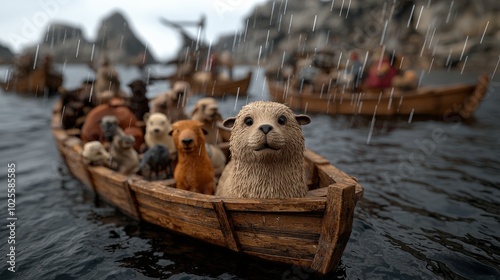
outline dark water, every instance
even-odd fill
[[[357,205],[352,234],[339,267],[328,279],[500,279],[500,109],[500,86],[497,81],[490,89],[487,97],[472,121],[466,123],[414,118],[409,123],[407,118],[376,119],[372,126],[372,118],[312,115],[313,122],[304,128],[307,146],[326,157],[335,165],[359,179],[365,190],[364,198]],[[1,186],[0,240],[1,264],[0,279],[313,279],[312,275],[302,268],[272,264],[244,256],[185,237],[173,234],[152,225],[135,222],[85,191],[81,183],[70,176],[57,153],[49,127],[52,106],[57,98],[28,98],[0,92],[0,176]],[[7,220],[7,162],[16,164],[16,273],[8,271],[7,256],[9,252]],[[259,74],[252,85],[249,99],[228,98],[220,103],[224,117],[232,116],[248,101],[268,98],[262,79],[262,70],[253,69]],[[472,82],[475,76],[445,73],[433,73],[423,80],[428,83]],[[89,73],[83,66],[68,66],[64,69],[66,87],[76,87]],[[124,84],[139,75],[133,68],[119,68]],[[167,89],[166,83],[150,87],[151,96]],[[0,68],[0,78],[5,74]],[[238,69],[242,75],[246,69]]]

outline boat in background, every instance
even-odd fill
[[[64,130],[61,125],[62,103],[58,102],[54,107],[51,125],[57,148],[69,171],[89,189],[130,217],[160,226],[165,229],[239,252],[270,261],[306,267],[319,274],[327,274],[338,266],[352,230],[355,206],[362,197],[364,190],[357,180],[331,165],[328,160],[309,150],[305,151],[305,167],[308,180],[309,191],[306,197],[287,199],[266,199],[226,198],[192,192],[175,188],[176,183],[174,179],[158,181],[148,181],[138,175],[126,176],[104,167],[86,165],[81,155],[82,145],[76,129]]]
[[[485,75],[480,75],[476,84],[465,84],[446,86],[421,87],[414,90],[400,90],[392,88],[382,90],[378,92],[363,91],[359,92],[351,92],[344,86],[337,86],[325,87],[323,92],[316,92],[307,87],[300,90],[293,86],[292,80],[284,81],[278,81],[267,78],[267,82],[271,99],[277,102],[284,103],[294,110],[309,113],[322,113],[332,115],[352,115],[385,116],[405,115],[443,117],[457,115],[464,119],[470,118],[478,108],[485,96],[489,86],[489,77]]]
[[[31,94],[35,95],[47,93],[51,94],[57,92],[59,88],[63,83],[63,78],[62,74],[54,73],[50,72],[43,68],[37,68],[31,72],[26,75],[20,76],[15,74],[9,78],[6,82],[0,82],[0,87],[4,90],[9,92],[13,92],[27,94]]]

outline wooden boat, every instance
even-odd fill
[[[458,115],[464,119],[470,118],[477,109],[487,92],[489,84],[489,76],[481,75],[476,84],[465,84],[449,86],[423,87],[408,91],[389,89],[376,93],[368,92],[349,92],[340,86],[325,87],[324,92],[314,92],[307,88],[300,91],[292,86],[290,81],[280,82],[267,79],[271,99],[288,105],[294,110],[310,113],[323,113],[331,115],[341,114],[346,115],[391,116],[396,115],[418,115],[440,117],[446,118],[453,115]]]
[[[208,97],[222,98],[228,95],[231,96],[242,97],[247,96],[250,83],[251,83],[252,73],[250,70],[245,77],[241,79],[228,81],[224,80],[219,81],[215,80],[207,82],[199,82],[191,78],[178,78],[174,76],[159,78],[150,78],[151,81],[168,80],[172,84],[178,81],[185,81],[189,83],[191,87],[191,92],[194,94],[204,95]]]
[[[38,94],[44,94],[45,92],[52,93],[56,93],[58,89],[63,83],[63,75],[56,73],[52,73],[41,67],[34,70],[26,75],[21,76],[17,75],[13,75],[7,82],[0,82],[0,86],[3,90],[11,92],[23,93]]]
[[[305,151],[305,163],[310,189],[307,197],[291,199],[255,199],[225,198],[182,190],[175,188],[175,180],[147,181],[138,176],[125,176],[104,167],[89,166],[84,163],[80,155],[82,148],[79,138],[72,136],[78,132],[62,130],[60,123],[61,105],[56,105],[52,119],[52,130],[58,150],[72,174],[91,190],[126,214],[133,218],[155,224],[169,230],[266,260],[307,267],[319,274],[326,274],[337,267],[350,236],[356,202],[363,196],[363,189],[356,180],[333,166],[324,158],[309,150]]]

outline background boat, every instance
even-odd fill
[[[325,86],[324,92],[314,92],[305,87],[301,90],[293,87],[290,81],[281,82],[268,79],[269,92],[272,99],[278,102],[284,103],[296,110],[313,113],[323,113],[331,115],[355,115],[378,116],[392,116],[399,115],[406,116],[415,115],[420,116],[451,117],[456,114],[465,119],[470,118],[480,105],[487,92],[489,85],[489,79],[487,75],[480,75],[476,84],[468,84],[460,83],[455,85],[439,86],[426,86],[413,90],[404,91],[400,90],[388,89],[378,92],[351,92],[343,86]]]

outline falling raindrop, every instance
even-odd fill
[[[238,100],[239,99],[240,87],[238,87],[237,90],[236,96],[235,100],[234,111],[236,111]]]
[[[275,6],[275,1],[273,1],[272,6],[270,18],[269,22],[269,26],[273,25],[272,24],[273,15]]]
[[[500,56],[499,54],[499,59],[498,60],[495,68],[492,74],[490,79],[493,80],[493,78],[496,72],[500,62]]]
[[[432,58],[428,71],[429,74],[433,65],[434,59],[434,58]]]
[[[293,20],[293,14],[291,14],[289,26],[288,30],[288,34],[290,34],[290,32]]]
[[[452,9],[454,4],[454,1],[451,1],[450,8],[448,12],[448,14],[445,22],[448,23],[450,18]]]
[[[288,0],[286,0],[285,3],[284,10],[283,11],[283,15],[286,14],[287,7],[288,3]]]
[[[317,13],[314,18],[313,27],[312,28],[312,32],[316,31],[315,30],[315,28],[317,20]]]
[[[346,14],[345,18],[347,19],[348,18],[349,10],[350,12],[351,2],[353,1],[349,0],[348,8]]]
[[[409,116],[408,123],[410,124],[412,121],[414,113],[414,109],[412,109],[410,115]]]
[[[146,43],[145,48],[143,55],[142,64],[144,64],[146,60],[146,56],[148,49],[148,43]]]
[[[436,27],[434,27],[433,34],[432,32],[431,38],[429,42],[428,48],[429,50],[432,44],[433,39],[436,31]]]
[[[333,11],[333,7],[334,7],[335,0],[332,0],[332,3],[330,8],[330,12]]]
[[[488,21],[485,28],[480,41],[480,44],[482,44],[484,37],[486,33],[487,27],[488,29],[489,22],[490,21]]]
[[[465,41],[463,49],[460,56],[460,61],[462,60],[466,47],[469,36],[467,36]]]
[[[93,61],[94,54],[95,48],[95,42],[92,46],[91,57],[90,56],[90,61]]]
[[[342,11],[344,6],[345,0],[342,0],[342,3],[341,8],[339,13],[339,17],[343,16],[342,15]]]
[[[78,57],[79,53],[80,43],[80,39],[78,39],[77,48],[76,52],[76,56],[74,57]]]
[[[36,49],[35,56],[34,60],[33,69],[36,69],[36,65],[38,57],[39,51],[39,44],[38,44]]]
[[[367,144],[370,144],[371,139],[373,131],[376,118],[376,113],[378,104],[377,106],[376,104],[375,109],[372,119],[369,132],[367,139]]]
[[[418,27],[421,17],[423,10],[424,7],[422,6],[419,14],[415,28],[416,29],[418,29]]]
[[[464,61],[462,69],[460,74],[463,74],[465,67],[465,66],[467,62],[468,56],[466,56],[465,59],[465,61]]]
[[[380,45],[383,45],[385,36],[386,34],[387,29],[388,25],[388,20],[386,20],[385,23],[381,38],[380,43]]]
[[[415,5],[413,5],[411,11],[408,21],[407,26],[407,28],[409,28],[413,15],[415,7]]]
[[[262,53],[262,44],[259,49],[258,61],[257,65],[260,65],[260,60]]]

